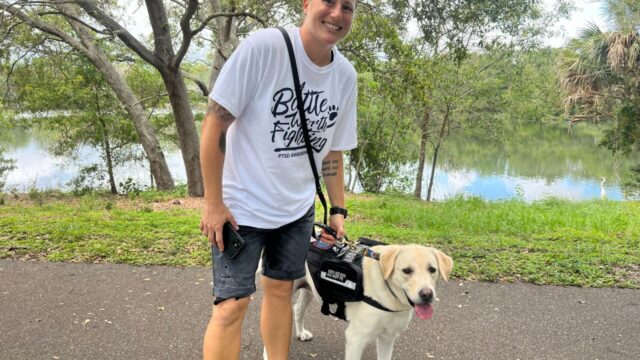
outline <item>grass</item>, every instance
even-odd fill
[[[350,211],[347,230],[352,239],[363,236],[391,243],[419,243],[436,247],[451,255],[455,263],[453,276],[460,279],[527,282],[531,283],[593,287],[617,287],[640,288],[640,203],[603,201],[572,202],[552,198],[532,203],[516,200],[490,202],[475,198],[457,198],[442,202],[428,203],[399,196],[349,195],[347,203]],[[99,262],[193,266],[210,265],[209,246],[198,230],[200,209],[196,206],[172,206],[176,194],[145,192],[133,197],[119,197],[90,193],[80,197],[67,194],[29,194],[25,196],[5,195],[0,210],[0,258],[33,259],[52,261]]]

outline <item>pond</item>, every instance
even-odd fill
[[[434,187],[434,199],[441,199],[460,194],[479,196],[491,200],[505,199],[519,196],[528,201],[536,200],[551,196],[576,200],[599,199],[602,195],[611,200],[638,199],[638,192],[624,185],[634,176],[629,170],[635,163],[629,159],[614,157],[610,151],[598,145],[602,136],[602,129],[596,126],[583,124],[573,127],[570,132],[567,127],[553,127],[538,125],[523,126],[513,129],[511,138],[503,143],[494,142],[464,134],[452,138],[445,144],[441,160],[436,168],[436,179]],[[426,182],[422,187],[426,189]]]
[[[531,201],[553,196],[575,200],[598,199],[604,192],[607,199],[614,200],[638,199],[638,193],[624,186],[630,176],[631,160],[622,158],[614,158],[608,150],[598,146],[602,131],[594,125],[580,125],[571,129],[540,126],[524,126],[514,130],[511,139],[503,143],[495,142],[465,134],[452,137],[445,142],[436,171],[432,199],[441,200],[461,194],[477,196],[490,200],[497,200],[518,197]],[[40,190],[56,188],[69,189],[69,181],[78,174],[80,167],[100,160],[96,149],[85,147],[80,150],[77,159],[55,157],[47,152],[47,136],[18,133],[6,147],[4,157],[15,159],[17,168],[8,174],[4,191],[12,189],[22,192],[35,188]],[[140,164],[132,163],[116,169],[117,183],[131,177],[137,184],[149,185],[149,170]],[[169,166],[176,182],[187,182],[179,150],[174,148],[166,151]],[[412,164],[405,168],[406,178],[414,178],[417,166]],[[430,169],[428,165],[424,174],[423,194],[425,198]],[[412,183],[407,185],[413,190]]]

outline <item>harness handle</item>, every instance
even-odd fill
[[[313,225],[319,227],[324,230],[336,239],[339,243],[343,243],[343,245],[347,245],[351,246],[354,244],[351,244],[347,235],[345,234],[343,238],[338,238],[337,236],[337,232],[329,226],[325,224],[317,222],[316,221]]]

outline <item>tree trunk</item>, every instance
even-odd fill
[[[157,186],[159,190],[170,190],[174,188],[174,182],[170,172],[163,152],[159,141],[153,128],[147,118],[147,114],[135,95],[118,72],[108,60],[104,54],[100,54],[105,56],[104,60],[99,54],[97,59],[90,59],[103,74],[116,95],[123,104],[126,111],[130,116],[139,139],[142,145],[150,165],[150,170],[156,180]]]
[[[393,133],[391,138],[386,147],[387,149],[385,153],[385,158],[383,162],[383,165],[378,176],[377,186],[377,193],[382,193],[383,182],[386,177],[386,172],[390,165],[390,157],[389,153],[393,147],[396,138],[398,127],[394,125],[393,129]],[[383,112],[383,116],[385,115]]]
[[[428,133],[430,118],[431,109],[426,107],[423,117],[420,128],[421,132],[421,136],[419,156],[418,169],[416,177],[414,195],[417,199],[421,199],[423,176],[426,159],[427,144],[428,138]]]
[[[215,19],[219,33],[215,43],[214,55],[209,82],[209,89],[213,90],[213,87],[221,69],[226,61],[238,45],[238,41],[236,32],[237,28],[237,21],[234,20],[234,17],[220,17]],[[217,13],[222,12],[222,7],[218,1],[211,1],[210,5],[213,13]]]
[[[103,139],[102,145],[105,156],[105,161],[107,166],[107,170],[110,188],[111,193],[114,195],[118,195],[113,169],[113,163],[110,143],[109,138],[109,134],[107,129],[107,125],[104,120],[102,116],[102,112],[98,108],[98,121],[101,127]],[[99,108],[99,98],[96,99]],[[95,93],[97,98],[97,90]]]
[[[117,195],[118,193],[115,181],[114,173],[113,168],[113,162],[111,154],[111,150],[108,135],[105,134],[104,143],[103,143],[106,159],[108,176],[109,178],[110,190],[112,194]]]
[[[343,185],[345,193],[346,193],[350,192],[351,186],[351,182],[353,181],[354,175],[354,169],[355,167],[353,163],[353,152],[351,149],[349,152],[345,154],[347,160],[345,160],[344,169],[343,169],[346,174],[347,179],[344,183]]]
[[[431,172],[429,181],[428,190],[426,201],[429,202],[431,201],[432,190],[433,186],[435,171],[436,166],[439,152],[442,142],[444,138],[444,133],[448,123],[450,107],[448,103],[446,109],[443,119],[443,122],[441,127],[434,152],[433,158],[431,166]]]
[[[355,191],[355,187],[357,182],[359,178],[359,172],[360,172],[363,155],[364,147],[366,147],[366,141],[360,145],[363,147],[360,154],[360,155],[357,160],[356,164],[354,167],[354,175],[352,181],[349,186],[349,191],[353,193]]]
[[[152,55],[144,48],[134,47],[134,51],[146,56],[152,61],[152,65],[157,68],[161,75],[170,100],[180,144],[181,153],[186,171],[188,192],[190,196],[204,196],[204,190],[200,167],[199,146],[199,139],[191,106],[188,91],[180,67],[192,38],[192,30],[189,25],[192,17],[197,10],[197,1],[187,1],[184,15],[180,21],[180,27],[183,32],[182,44],[176,54],[174,50],[166,9],[162,1],[145,0],[153,34],[155,48]]]
[[[180,142],[180,148],[185,167],[187,178],[188,191],[190,196],[204,196],[204,191],[200,167],[199,144],[199,139],[188,95],[188,91],[180,69],[162,69],[161,74],[166,88],[169,94],[169,97],[174,114],[176,125]]]
[[[150,164],[150,169],[156,180],[157,184],[159,190],[170,190],[174,188],[174,183],[161,147],[155,131],[149,122],[145,111],[142,105],[124,79],[110,61],[108,57],[100,47],[96,45],[93,37],[84,27],[79,25],[74,21],[68,21],[80,38],[84,48],[75,48],[88,58],[105,77],[105,79],[123,105],[126,111],[129,115],[132,121],[140,142]]]

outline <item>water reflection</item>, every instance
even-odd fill
[[[444,199],[460,194],[482,197],[489,200],[499,200],[520,197],[527,201],[539,200],[550,196],[554,196],[574,200],[599,199],[601,190],[600,182],[566,176],[552,181],[540,178],[531,178],[494,175],[484,176],[475,171],[443,171],[437,177],[434,187],[433,199]],[[622,200],[626,199],[618,184],[605,186],[606,198],[612,200]]]
[[[77,169],[61,166],[56,158],[52,157],[42,149],[38,145],[35,141],[31,141],[26,146],[15,149],[5,154],[5,157],[10,158],[15,160],[16,169],[10,172],[8,175],[5,187],[8,189],[15,187],[18,191],[24,191],[31,186],[40,189],[56,188],[62,187],[77,173]]]
[[[503,143],[493,142],[468,134],[462,134],[452,138],[445,145],[442,162],[437,169],[433,195],[433,199],[443,199],[459,194],[478,196],[491,200],[495,200],[519,197],[531,201],[553,196],[576,200],[600,198],[603,187],[607,199],[614,200],[634,199],[639,197],[628,190],[624,193],[622,185],[629,176],[633,162],[628,159],[614,157],[607,149],[598,146],[601,135],[601,129],[592,125],[574,126],[571,132],[562,127],[554,128],[531,125],[511,129],[512,138]],[[602,177],[607,179],[601,189]],[[425,175],[429,175],[430,169],[426,169]]]
[[[50,189],[72,190],[68,183],[79,174],[80,169],[84,166],[99,162],[100,158],[96,150],[90,147],[84,146],[79,149],[75,159],[53,156],[47,152],[43,143],[32,138],[25,146],[12,149],[6,153],[4,157],[16,160],[16,169],[9,173],[6,181],[5,190],[14,188],[19,192],[25,192],[32,188],[41,190]],[[124,182],[130,177],[135,183],[148,187],[150,183],[150,173],[146,164],[132,162],[124,165],[114,167],[114,172],[116,183]],[[166,155],[167,162],[176,183],[186,183],[186,174],[179,150],[175,148]]]

